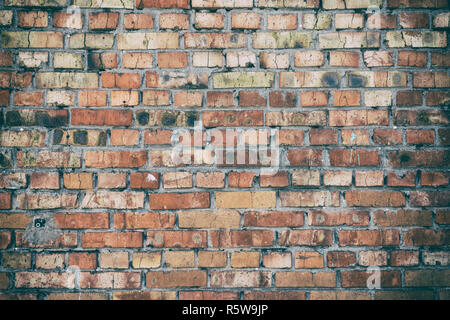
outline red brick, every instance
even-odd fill
[[[293,30],[297,29],[297,15],[295,14],[274,14],[272,15],[268,15],[268,30]]]
[[[259,110],[248,110],[246,111],[204,111],[202,114],[203,125],[206,127],[210,127],[233,126],[233,127],[240,126],[263,126],[263,112]]]
[[[180,291],[179,294],[179,299],[182,300],[238,300],[239,296],[239,292],[225,292],[221,291],[217,292],[213,291]]]
[[[434,72],[413,72],[413,86],[421,88],[444,88],[450,86],[450,76],[445,72],[438,71]]]
[[[428,93],[427,91],[426,101],[426,105],[429,106],[434,106],[443,105],[447,104],[450,100],[450,92],[448,91],[429,91]]]
[[[436,172],[422,171],[421,176],[421,185],[426,186],[435,186],[433,187],[439,186],[443,186],[448,185],[449,181],[449,176],[447,172]]]
[[[224,92],[208,91],[207,94],[207,105],[210,107],[232,107],[235,105],[233,92]]]
[[[230,171],[228,175],[229,186],[233,188],[248,188],[253,186],[254,177],[254,173],[252,172],[242,172]]]
[[[402,144],[401,143],[402,139],[401,133],[399,131],[390,129],[375,129],[373,133],[373,140],[375,144],[392,145]]]
[[[406,140],[407,144],[416,144],[420,145],[423,144],[434,144],[435,138],[434,130],[407,130],[406,133]]]
[[[80,275],[80,287],[83,288],[106,289],[123,289],[125,288],[136,289],[140,287],[141,277],[140,273],[136,272],[98,272],[94,273],[90,272],[82,272]]]
[[[440,207],[440,206],[444,207],[450,205],[450,191],[410,191],[410,200],[411,206],[433,206]]]
[[[330,151],[330,162],[332,166],[342,167],[355,166],[378,166],[380,163],[380,158],[377,150],[370,150],[356,149],[352,150],[342,149],[335,149]]]
[[[93,107],[106,106],[107,100],[107,92],[105,91],[80,91],[79,94],[79,103],[80,107],[90,106]]]
[[[120,229],[164,229],[173,228],[175,223],[175,216],[169,213],[149,212],[143,213],[129,212],[124,213],[118,213],[114,215],[114,224],[115,228]]]
[[[304,212],[300,211],[267,211],[261,212],[249,211],[244,213],[244,226],[265,227],[298,227],[304,225]]]
[[[187,59],[187,54],[183,52],[162,52],[158,53],[158,66],[161,68],[184,68],[186,67],[188,62]]]
[[[272,91],[271,91],[269,95],[269,103],[271,107],[296,107],[297,103],[297,100],[295,92]]]
[[[301,100],[301,104],[303,107],[320,106],[324,106],[328,105],[328,94],[327,92],[319,91],[305,91],[300,93]]]
[[[233,13],[231,18],[232,20],[232,28],[235,29],[259,29],[261,26],[261,16],[259,13],[245,12],[241,12],[239,13]]]
[[[290,166],[322,166],[322,150],[314,149],[292,149],[287,151],[287,158],[289,162]]]
[[[72,109],[72,125],[90,125],[105,126],[103,125],[112,126],[130,126],[132,122],[132,115],[133,115],[131,110],[94,110],[76,109]]]
[[[427,56],[425,52],[404,51],[400,51],[398,54],[398,65],[401,66],[418,67],[422,67],[426,66],[427,60]]]
[[[154,23],[153,18],[151,14],[145,13],[147,14],[125,14],[124,17],[124,25],[125,29],[153,29],[154,25]]]
[[[431,58],[431,62],[432,66],[443,67],[449,67],[450,65],[450,55],[448,52],[446,53],[432,52]]]
[[[373,217],[374,224],[380,226],[384,227],[393,226],[432,226],[432,215],[431,211],[425,211],[406,209],[401,209],[396,211],[390,211],[378,210],[374,212]]]
[[[336,287],[336,274],[333,272],[314,272],[316,273],[301,271],[295,272],[275,272],[275,283],[276,287],[311,287],[315,288],[320,287]]]
[[[312,145],[330,145],[337,144],[337,139],[338,139],[336,130],[330,129],[310,129],[309,133],[310,137],[309,137],[311,146]]]
[[[369,278],[375,275],[374,272],[360,271],[342,271],[341,274],[342,287],[357,287],[368,288]],[[382,288],[389,287],[401,287],[401,275],[400,271],[380,271],[380,284]]]
[[[367,27],[370,29],[392,29],[396,28],[396,15],[390,15],[381,13],[381,14],[375,13],[377,14],[369,14],[367,20]]]
[[[92,30],[112,30],[117,28],[119,17],[119,13],[109,12],[102,12],[98,13],[90,13],[89,16],[89,29]]]
[[[416,184],[416,172],[412,171],[402,172],[396,172],[392,171],[388,173],[388,178],[387,182],[388,186],[397,186],[414,187]]]
[[[297,291],[286,291],[244,291],[244,295],[243,299],[246,300],[305,300],[306,298],[305,292]]]
[[[17,106],[42,106],[43,102],[43,96],[42,92],[22,92],[18,91],[14,93],[14,105]]]
[[[0,106],[8,106],[9,104],[9,90],[0,90]]]
[[[395,207],[404,206],[406,202],[405,196],[402,192],[398,191],[374,191],[363,190],[359,191],[345,191],[345,198],[348,206],[378,207]]]
[[[388,0],[388,8],[446,8],[447,6],[447,0]]]
[[[85,248],[135,248],[142,247],[143,243],[143,237],[141,232],[129,232],[125,233],[111,232],[89,232],[81,235],[82,247]]]
[[[145,165],[147,161],[147,151],[87,151],[85,154],[85,161],[86,167],[101,168],[111,168],[136,167],[140,167]]]
[[[156,129],[154,130],[146,130],[144,133],[144,144],[149,145],[170,145],[171,143],[172,130]]]
[[[278,172],[268,173],[261,173],[260,176],[260,186],[263,187],[285,187],[289,185],[289,176],[287,171],[276,171]]]
[[[59,174],[57,173],[35,172],[34,172],[30,174],[30,188],[33,189],[59,189]]]
[[[135,89],[140,87],[140,75],[136,73],[102,73],[101,77],[102,79],[102,86],[106,88],[113,88],[130,89],[135,88]]]
[[[71,266],[75,266],[83,270],[96,269],[97,265],[97,254],[95,253],[83,252],[71,252],[73,253],[69,253],[68,261],[68,265]]]
[[[339,91],[341,90],[337,91],[334,91],[334,106],[359,106],[360,104],[360,91],[354,90],[345,90]]]
[[[444,230],[437,230],[437,231],[430,229],[412,229],[412,230],[404,232],[403,233],[404,242],[406,246],[439,246],[446,245],[450,242],[450,237],[449,233]]]
[[[449,153],[445,151],[439,150],[418,150],[416,151],[393,151],[389,152],[388,157],[389,161],[389,165],[394,168],[404,168],[421,166],[428,167],[437,167],[445,165],[446,162],[448,162]]]
[[[209,193],[200,192],[198,193],[171,193],[151,194],[149,195],[150,205],[150,209],[162,209],[166,210],[177,209],[202,208],[210,208],[210,202]]]
[[[429,18],[428,14],[424,13],[409,13],[403,12],[399,14],[400,27],[405,28],[427,28],[429,25]]]
[[[19,11],[18,14],[18,25],[21,27],[28,28],[32,28],[47,27],[48,25],[48,13],[43,11]]]
[[[7,193],[0,193],[0,209],[11,209],[11,194]]]
[[[69,273],[61,273],[53,272],[49,273],[29,272],[17,272],[15,275],[15,288],[59,288],[74,289],[75,283],[75,278],[73,274]]]
[[[328,246],[332,244],[333,240],[332,232],[329,230],[321,230],[290,230],[282,232],[278,241],[281,246]]]
[[[327,254],[327,266],[331,268],[336,268],[354,266],[356,263],[356,256],[354,252],[338,251],[329,251]]]
[[[1,233],[0,231],[0,249],[6,249],[10,244],[11,240],[11,236],[10,232],[6,231],[2,231]]]
[[[0,51],[0,67],[8,67],[13,65],[13,54],[11,51],[1,50]]]
[[[163,29],[174,29],[185,30],[189,28],[189,15],[180,13],[161,13],[160,16],[160,28]]]
[[[336,211],[318,210],[310,210],[308,214],[308,221],[309,225],[318,226],[337,226],[341,225],[352,226],[368,226],[369,222],[369,211],[352,210],[348,210],[335,212]]]
[[[339,245],[342,246],[397,246],[399,243],[399,231],[395,230],[348,230],[344,231],[339,231]]]
[[[239,96],[239,105],[245,107],[265,107],[267,104],[267,99],[260,95],[258,92],[254,91],[240,91]]]
[[[353,67],[357,68],[359,65],[359,59],[360,55],[359,52],[345,51],[331,51],[330,54],[330,64],[331,66],[344,67]]]
[[[107,229],[109,226],[109,218],[107,213],[54,213],[53,216],[59,228],[64,229]]]
[[[414,90],[412,91],[397,91],[396,104],[399,106],[418,106],[422,105],[422,91]]]
[[[382,186],[384,183],[384,175],[383,171],[356,171],[355,174],[355,186],[359,187],[362,186],[367,186],[365,187],[374,186]]]
[[[157,271],[148,272],[146,276],[146,288],[169,288],[192,287],[202,287],[206,286],[207,282],[207,276],[206,271],[196,270],[190,271],[168,271],[160,272],[162,271],[155,272]]]

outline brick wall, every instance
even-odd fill
[[[450,237],[449,141],[450,61],[448,42],[449,12],[446,0],[105,0],[1,0],[0,15],[1,48],[0,53],[0,298],[45,299],[392,299],[449,299],[450,293],[449,249]]]

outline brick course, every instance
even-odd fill
[[[4,0],[0,6],[0,298],[47,299],[397,299],[448,298],[450,229],[449,152],[450,57],[448,49],[448,0],[314,0],[296,1],[250,0],[174,0],[72,1],[80,10],[68,10],[64,1]],[[380,268],[380,288],[370,290],[367,284],[372,274],[369,267]],[[174,144],[185,146],[181,159],[174,158]],[[35,218],[45,219],[47,231],[39,233]],[[252,153],[267,149],[276,142],[278,151]],[[76,278],[74,268],[82,271]]]

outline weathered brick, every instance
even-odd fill
[[[330,230],[324,230],[319,229],[315,230],[292,230],[284,231],[280,234],[278,242],[282,246],[328,246],[332,244],[333,240],[332,234]]]
[[[298,271],[294,272],[275,272],[275,286],[278,287],[336,287],[336,274],[333,272],[315,272],[315,273],[304,271]]]
[[[202,208],[210,208],[210,202],[209,193],[200,192],[198,193],[183,193],[179,194],[175,193],[149,194],[150,205],[150,209],[179,209]]]
[[[273,245],[273,232],[268,230],[232,230],[230,231],[210,231],[210,235],[211,241],[213,247],[222,248],[245,247],[267,247]]]
[[[189,49],[195,48],[198,49],[215,49],[242,48],[245,46],[245,42],[246,38],[244,34],[232,33],[186,33],[184,38],[185,42],[185,47]]]
[[[333,33],[319,34],[319,45],[321,49],[327,49],[350,48],[378,48],[380,45],[380,34],[377,32],[347,32],[343,31]]]
[[[202,287],[206,285],[207,279],[206,271],[195,270],[193,271],[184,271],[148,272],[146,276],[146,286],[149,288],[168,288],[191,287]]]
[[[253,47],[256,49],[272,49],[303,48],[308,48],[312,47],[312,33],[290,32],[276,32],[270,33],[258,32],[253,34]]]
[[[178,43],[178,33],[121,33],[117,35],[117,48],[120,50],[136,50],[159,49],[177,49],[179,44]]]
[[[224,28],[224,17],[222,14],[218,13],[207,13],[197,12],[195,15],[195,27],[198,29],[204,28],[211,29],[220,29]]]
[[[126,192],[100,191],[90,191],[86,193],[81,204],[83,208],[105,208],[128,209],[132,209],[143,208],[144,198],[144,193],[140,192]]]
[[[399,244],[399,231],[395,230],[356,230],[352,231],[349,230],[345,231],[339,231],[339,245],[342,246],[395,246]]]
[[[309,225],[326,226],[335,226],[339,225],[356,226],[367,226],[369,223],[369,215],[368,211],[352,210],[337,211],[319,210],[310,210],[308,214],[308,221]]]
[[[81,239],[83,248],[103,248],[107,247],[112,248],[133,248],[142,247],[143,242],[142,237],[142,233],[138,232],[119,233],[109,232],[89,232],[82,235]]]
[[[211,273],[211,286],[216,287],[230,288],[235,287],[267,287],[271,286],[271,280],[270,273],[266,272],[256,271],[215,271]]]

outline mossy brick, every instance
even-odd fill
[[[61,32],[43,31],[18,31],[16,32],[2,32],[1,39],[1,43],[3,48],[63,48],[63,36]]]
[[[54,68],[76,69],[80,69],[83,68],[82,55],[77,53],[65,52],[56,52],[54,55]]]
[[[386,33],[385,38],[387,47],[394,48],[401,48],[405,47],[420,48],[428,47],[433,48],[443,48],[447,47],[447,33],[444,31],[441,32],[437,31],[390,31]]]
[[[299,72],[280,72],[280,88],[291,88],[314,87],[340,87],[341,77],[338,72],[314,71],[301,71]]]
[[[134,1],[132,0],[74,0],[73,3],[74,6],[82,8],[109,8],[116,9],[116,8],[133,9],[134,7]],[[58,0],[61,1],[63,0]]]
[[[122,33],[117,35],[117,46],[119,50],[135,50],[158,49],[177,49],[179,46],[179,37],[178,33],[144,33]]]
[[[4,0],[4,5],[7,6],[32,7],[63,7],[67,5],[67,0]]]
[[[313,42],[312,33],[292,32],[260,32],[253,35],[253,47],[256,49],[279,49],[302,48],[311,48]]]
[[[273,87],[274,81],[274,73],[270,72],[230,72],[228,73],[215,73],[213,76],[214,88],[268,88]]]
[[[36,88],[45,88],[49,89],[58,88],[86,89],[92,89],[98,87],[98,73],[87,73],[67,72],[68,73],[54,72],[56,73],[49,72],[36,73]]]
[[[71,49],[112,49],[114,42],[114,34],[108,34],[80,33],[78,34],[74,34],[70,36],[69,43]]]
[[[380,47],[380,33],[376,32],[334,32],[330,33],[323,33],[319,34],[319,47],[322,49],[351,48],[376,48]]]

